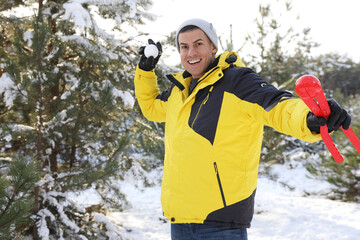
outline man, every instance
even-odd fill
[[[171,231],[172,239],[247,239],[246,228],[249,228],[254,213],[254,201],[264,125],[270,126],[278,131],[308,142],[313,142],[321,139],[319,132],[320,126],[327,124],[331,132],[342,126],[347,130],[351,120],[348,114],[334,100],[329,101],[332,112],[328,120],[316,117],[300,99],[295,98],[288,92],[279,90],[269,84],[250,69],[245,67],[236,53],[225,52],[217,56],[218,44],[216,32],[212,24],[200,19],[191,19],[180,25],[176,35],[176,44],[185,71],[167,75],[172,84],[170,89],[161,93],[157,85],[157,80],[154,70],[162,51],[160,43],[156,44],[159,51],[159,56],[146,58],[144,54],[144,46],[140,50],[141,58],[135,74],[135,93],[144,116],[152,121],[165,122],[165,157],[161,199],[164,214],[171,222]],[[155,44],[151,39],[149,44]]]

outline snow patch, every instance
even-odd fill
[[[26,43],[27,41],[27,44],[30,48],[32,45],[33,31],[31,30],[29,30],[25,32],[23,38]]]
[[[104,214],[98,213],[93,213],[93,215],[95,219],[96,222],[100,223],[104,223],[106,227],[107,231],[106,232],[107,237],[109,237],[109,240],[118,240],[119,238],[122,239],[121,236],[123,236],[126,234],[125,230],[122,229],[118,227],[109,220]]]
[[[85,28],[91,28],[92,24],[91,17],[89,13],[86,9],[84,9],[82,5],[85,1],[83,0],[73,0],[69,2],[64,4],[63,6],[65,10],[65,14],[62,17],[63,20],[67,20],[72,19],[74,20],[74,24],[80,28],[81,32],[84,32]]]
[[[134,104],[135,104],[135,100],[131,93],[127,91],[122,91],[115,88],[114,87],[112,92],[115,97],[120,97],[122,100],[125,106],[126,107],[133,108]]]
[[[33,127],[20,124],[16,124],[12,129],[14,130],[12,131],[31,131],[36,129],[34,128]]]
[[[307,193],[316,194],[324,194],[330,192],[332,187],[330,183],[326,181],[316,180],[316,181],[311,177],[309,173],[306,169],[300,162],[294,161],[290,161],[283,164],[277,164],[272,166],[270,171],[270,175],[274,176],[278,182],[282,184],[288,188],[300,194]]]
[[[17,95],[16,92],[17,91],[14,83],[11,78],[11,76],[7,73],[3,73],[1,77],[0,78],[0,95],[3,94],[4,94],[4,100],[6,107],[11,107],[14,105],[14,101]]]

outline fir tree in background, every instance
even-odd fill
[[[105,209],[109,207],[121,208],[124,203],[124,198],[118,188],[111,180],[123,177],[125,173],[129,172],[139,177],[146,176],[145,170],[161,163],[160,158],[156,158],[161,151],[162,131],[154,132],[152,128],[160,126],[150,125],[141,118],[134,100],[132,79],[137,60],[137,55],[131,32],[137,24],[141,24],[144,18],[152,19],[154,17],[145,11],[153,3],[149,0],[120,1],[116,0],[66,0],[30,1],[1,1],[0,14],[0,84],[0,146],[3,168],[1,178],[0,201],[0,227],[11,233],[8,237],[14,237],[17,232],[25,231],[40,239],[121,239],[121,234],[124,230],[114,226],[108,221],[103,213],[95,213],[93,209]],[[69,193],[82,191],[91,187],[96,189],[104,200],[103,205],[85,209],[71,200]],[[39,168],[27,167],[18,172],[11,169],[19,167],[20,162],[15,161],[14,154],[20,159],[26,158],[26,164],[38,164]],[[32,213],[32,224],[18,225],[15,219],[22,219],[29,215],[29,209]],[[135,158],[134,154],[145,154],[154,156],[150,167],[142,158]],[[22,202],[26,203],[21,215],[17,216],[18,206]],[[21,182],[26,181],[26,185],[19,187],[13,178]],[[21,201],[16,198],[19,194],[24,197]],[[17,196],[8,198],[10,193]],[[152,146],[145,146],[150,141]],[[35,185],[38,175],[40,179]]]
[[[291,1],[279,1],[275,3],[265,5],[259,4],[259,17],[255,18],[256,26],[256,32],[248,34],[246,38],[244,47],[248,45],[254,46],[257,51],[251,51],[244,57],[247,63],[273,84],[284,87],[287,91],[292,89],[296,78],[306,73],[309,74],[309,71],[313,71],[314,67],[311,61],[310,55],[313,48],[319,46],[319,44],[311,40],[310,33],[311,28],[298,29],[293,27],[298,19],[292,11]],[[291,22],[291,25],[286,24]]]
[[[360,88],[359,84],[360,78],[360,63],[353,60],[345,55],[340,55],[337,53],[329,53],[318,56],[315,60],[318,72],[321,77],[320,80],[322,82],[323,88],[327,89],[326,94],[331,97],[335,98],[339,103],[347,101],[347,96],[359,94],[360,92]]]

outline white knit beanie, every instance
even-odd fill
[[[192,25],[198,27],[205,32],[205,33],[209,38],[214,45],[215,45],[216,49],[218,49],[218,40],[216,31],[212,24],[202,19],[201,19],[193,18],[195,19],[190,19],[182,23],[176,32],[176,46],[178,51],[180,52],[180,50],[178,41],[178,37],[179,33],[184,27]]]

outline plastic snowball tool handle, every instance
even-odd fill
[[[295,91],[315,115],[323,118],[328,119],[331,112],[326,98],[322,88],[319,80],[315,77],[311,75],[304,75],[297,80],[295,84]],[[320,133],[325,144],[336,162],[342,162],[343,158],[334,144],[328,132],[327,125],[320,127]],[[341,127],[342,130],[349,139],[354,146],[358,153],[360,154],[360,141],[353,131],[350,127],[346,130]]]

